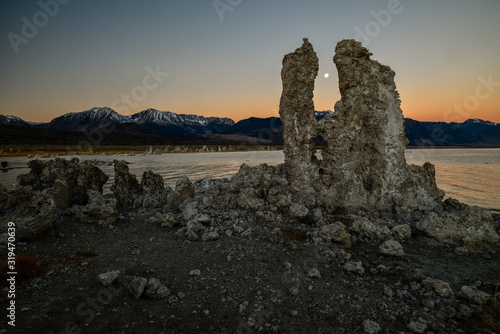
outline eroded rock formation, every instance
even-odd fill
[[[151,171],[144,172],[141,183],[131,174],[125,161],[115,161],[115,178],[111,195],[102,195],[102,188],[108,177],[90,163],[58,159],[48,162],[30,161],[31,172],[18,178],[22,186],[14,189],[0,189],[0,215],[26,217],[26,225],[35,235],[51,228],[62,212],[76,221],[96,222],[103,227],[117,222],[119,210],[126,211],[125,215],[154,214],[148,221],[166,227],[181,225],[175,236],[204,241],[215,240],[235,233],[245,236],[266,233],[265,237],[280,242],[287,233],[319,244],[337,242],[348,248],[359,240],[379,244],[381,254],[396,256],[404,254],[404,244],[417,229],[442,242],[461,245],[460,249],[474,245],[500,243],[498,225],[487,210],[464,205],[452,200],[442,201],[443,192],[436,187],[434,166],[429,163],[419,166],[407,164],[404,156],[406,144],[400,102],[394,81],[394,73],[390,68],[370,59],[371,53],[358,42],[349,39],[338,43],[334,60],[338,69],[341,100],[337,102],[334,113],[317,122],[312,101],[315,77],[318,71],[318,60],[311,44],[304,38],[303,46],[283,58],[283,92],[280,103],[280,112],[284,125],[284,142],[285,163],[277,166],[260,165],[256,167],[243,166],[231,179],[199,180],[193,182],[186,177],[177,181],[175,191],[165,186],[161,176]],[[316,159],[315,139],[319,134],[324,139],[321,160]],[[307,232],[295,232],[297,226],[306,226]],[[0,233],[4,232],[7,220],[1,220]],[[361,271],[362,267],[353,264],[353,271]]]
[[[150,170],[144,172],[141,179],[140,188],[140,196],[135,200],[134,204],[134,208],[141,208],[141,207],[145,209],[160,208],[166,205],[168,195],[171,191],[170,187],[165,187],[163,179],[161,175],[155,173]]]
[[[317,122],[315,116],[313,99],[314,81],[317,75],[319,67],[318,59],[312,45],[304,38],[303,45],[292,53],[285,55],[281,75],[283,86],[279,112],[284,126],[284,140],[285,168],[287,177],[300,189],[309,189],[312,181],[317,178],[317,166],[314,162],[315,146],[315,140],[317,136]]]
[[[126,161],[119,161],[115,160],[114,165],[115,177],[114,184],[111,189],[115,196],[117,200],[117,204],[119,208],[133,208],[134,203],[136,199],[140,194],[140,187],[135,175],[131,174]]]
[[[394,81],[395,73],[389,67],[370,59],[371,53],[358,42],[353,40],[343,40],[336,45],[334,61],[338,71],[341,100],[336,103],[335,112],[320,121],[319,133],[324,139],[323,144],[321,170],[323,183],[328,189],[327,194],[337,199],[340,206],[351,208],[367,207],[380,211],[397,211],[411,209],[419,209],[428,210],[435,209],[445,194],[436,187],[434,167],[430,164],[420,167],[407,165],[404,154],[407,142],[404,132],[403,118],[399,97]]]
[[[15,222],[16,234],[17,238],[21,240],[33,238],[51,230],[58,220],[60,216],[60,212],[51,196],[32,190],[27,187],[1,188],[0,193],[0,244],[6,241],[7,237],[8,222]]]
[[[44,162],[40,160],[31,160],[27,166],[31,168],[30,173],[18,176],[19,185],[24,186],[30,186],[32,190],[39,191],[56,187],[55,191],[58,192],[68,193],[67,201],[63,201],[62,199],[58,202],[60,206],[85,205],[88,201],[87,190],[94,190],[102,193],[104,184],[106,183],[109,177],[98,168],[89,162],[80,163],[78,158],[68,160],[58,158],[51,160]]]

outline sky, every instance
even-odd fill
[[[314,95],[315,110],[332,110],[339,97],[337,72],[332,60],[336,43],[343,39],[357,39],[373,53],[372,58],[392,68],[396,73],[395,81],[401,98],[404,116],[422,121],[462,122],[470,118],[479,118],[500,123],[500,0],[302,0],[60,0],[21,1],[4,0],[0,4],[0,114],[14,115],[35,122],[48,121],[67,112],[76,112],[106,105],[126,116],[148,108],[171,111],[176,113],[228,117],[236,121],[250,117],[277,117],[281,90],[281,63],[283,56],[301,46],[303,37],[308,37],[318,55],[320,64]]]

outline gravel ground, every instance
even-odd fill
[[[61,221],[55,233],[18,245],[17,252],[35,258],[44,269],[26,274],[27,279],[18,281],[16,333],[400,333],[494,333],[495,319],[489,328],[480,316],[489,314],[493,299],[476,300],[460,291],[464,285],[494,295],[500,274],[500,259],[497,249],[470,252],[466,255],[457,255],[453,249],[423,235],[415,235],[403,244],[405,254],[400,257],[382,255],[377,246],[360,237],[356,238],[352,248],[346,249],[339,243],[314,244],[306,234],[307,226],[254,226],[249,230],[228,230],[215,240],[190,242],[182,233],[177,233],[181,227],[162,227],[148,216],[131,213],[123,215],[112,227],[72,222],[70,216]],[[143,294],[138,299],[129,291],[130,283],[135,277],[156,278],[171,292],[165,297],[150,298]],[[105,287],[98,276],[109,271],[121,271],[114,283]],[[1,298],[7,299],[5,288]],[[445,285],[433,284],[436,279]]]

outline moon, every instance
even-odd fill
[[[330,77],[329,76],[329,73],[325,73],[324,76],[326,78]]]

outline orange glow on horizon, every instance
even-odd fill
[[[235,122],[252,117],[264,118],[271,117],[279,117],[279,94],[269,95],[261,98],[244,96],[226,98],[223,103],[204,100],[177,100],[170,104],[164,103],[158,103],[161,101],[145,101],[135,108],[126,113],[116,110],[119,114],[130,115],[149,108],[173,112],[179,114],[191,114],[209,117],[225,117],[233,119]],[[418,121],[441,122],[463,122],[468,119],[475,118],[500,123],[500,94],[492,95],[489,99],[479,102],[476,109],[464,107],[465,98],[442,94],[439,99],[421,98],[426,94],[421,95],[422,91],[414,91],[401,97],[401,108],[405,117],[414,119]],[[39,122],[49,122],[53,119],[69,112],[77,112],[87,110],[93,107],[99,107],[110,106],[103,103],[88,104],[81,102],[70,108],[64,107],[63,103],[54,102],[54,105],[39,108],[23,105],[22,111],[13,106],[7,110],[19,110],[19,112],[11,112],[4,110],[0,113],[7,115],[12,114],[21,118],[26,121]],[[338,93],[315,93],[314,101],[316,110],[334,110],[334,104],[340,98]]]

